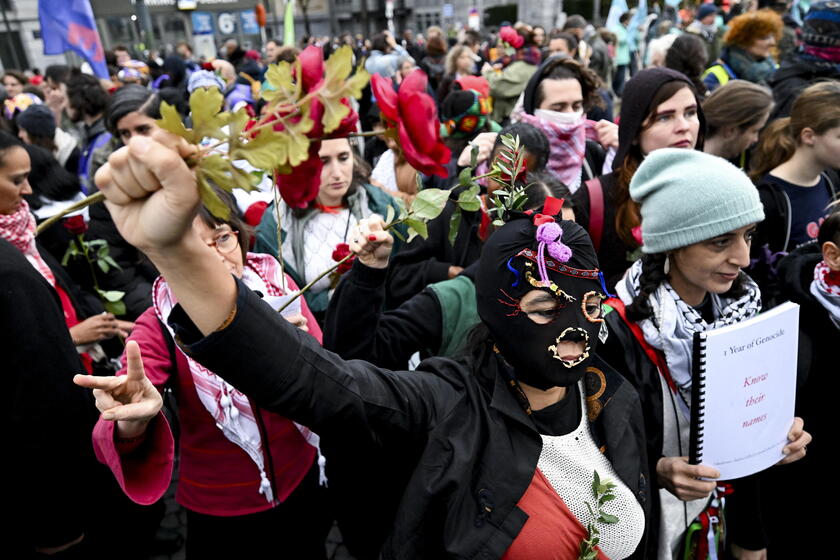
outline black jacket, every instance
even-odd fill
[[[617,206],[615,201],[616,181],[616,172],[599,177],[603,194],[604,207],[602,211],[603,221],[600,246],[598,248],[598,261],[603,272],[608,289],[612,290],[635,260],[632,255],[637,251],[638,247],[628,246],[619,236],[615,226]],[[572,198],[574,204],[575,220],[591,234],[591,203],[588,188],[583,182],[580,187],[574,194]]]
[[[777,273],[778,260],[791,248],[790,238],[792,217],[791,202],[783,189],[770,179],[764,177],[757,185],[760,199],[764,208],[765,220],[758,224],[751,246],[751,263],[747,273],[760,285],[765,310],[782,303],[780,297],[780,288]],[[840,178],[834,170],[828,170],[821,173],[827,180],[830,198],[835,199],[840,191]]]
[[[465,268],[479,258],[483,242],[478,236],[481,219],[481,212],[463,212],[454,246],[449,241],[450,220],[456,207],[455,203],[449,200],[440,216],[428,222],[428,238],[424,239],[418,236],[394,255],[389,266],[387,285],[386,307],[390,309],[397,307],[430,284],[447,279],[450,265]],[[457,189],[452,192],[457,196]]]
[[[187,352],[266,408],[308,426],[320,434],[327,461],[367,465],[368,458],[358,451],[379,447],[401,470],[394,474],[401,484],[385,487],[367,479],[356,480],[352,491],[367,498],[353,505],[356,518],[367,519],[370,511],[391,522],[387,530],[368,525],[366,533],[387,536],[381,549],[382,558],[501,558],[529,517],[516,505],[531,482],[541,449],[541,437],[499,374],[500,357],[484,346],[470,362],[433,358],[422,363],[417,372],[392,372],[361,361],[346,362],[319,347],[316,342],[287,323],[240,283],[236,315],[229,327],[203,338],[179,307],[169,318]],[[595,393],[602,410],[590,424],[597,445],[605,445],[605,452],[619,475],[646,508],[648,495],[645,449],[641,415],[635,390],[603,363],[595,364],[605,375],[587,374],[587,394]],[[248,368],[242,369],[241,354],[251,355]]]
[[[840,80],[840,70],[836,64],[800,53],[796,53],[783,60],[779,68],[771,77],[768,82],[773,91],[775,105],[768,121],[789,116],[793,103],[802,90],[819,80]]]
[[[610,366],[620,372],[635,388],[638,394],[644,418],[644,429],[647,446],[648,469],[651,475],[650,495],[651,511],[648,533],[648,557],[655,558],[658,542],[660,507],[659,492],[661,488],[656,475],[656,464],[662,456],[664,423],[663,416],[664,410],[659,370],[648,356],[618,312],[610,311],[605,318],[610,332],[606,342],[599,346],[598,353]],[[727,531],[731,540],[743,548],[754,550],[764,548],[766,541],[765,531],[758,512],[760,506],[758,480],[756,475],[732,481],[735,492],[727,498]]]
[[[825,402],[840,390],[837,375],[837,349],[840,345],[840,329],[832,323],[827,311],[809,292],[816,264],[823,259],[818,242],[811,242],[796,248],[779,263],[780,300],[788,299],[800,305],[799,326],[799,345],[796,396],[796,415],[805,420],[805,428],[814,438],[808,446],[808,454],[797,462],[763,471],[761,479],[762,488],[784,488],[784,492],[771,493],[772,499],[762,500],[762,515],[768,526],[768,554],[780,558],[815,558],[823,554],[820,543],[798,537],[811,530],[808,516],[790,516],[791,511],[812,511],[828,516],[829,502],[814,498],[820,493],[820,482],[834,476],[832,454],[834,450],[836,419],[834,409]]]
[[[6,509],[12,514],[4,527],[5,548],[12,558],[28,558],[35,546],[57,546],[74,540],[85,531],[83,511],[88,490],[86,472],[91,468],[90,433],[96,416],[87,391],[73,384],[72,376],[84,370],[67,329],[57,294],[17,249],[4,240],[0,240],[0,312],[5,401],[3,412],[4,439],[8,445],[4,470],[7,482]]]
[[[819,482],[834,476],[833,455],[836,438],[836,412],[826,402],[839,392],[837,350],[840,346],[840,329],[831,322],[827,311],[809,292],[816,264],[823,259],[818,242],[811,242],[797,248],[781,261],[778,268],[782,299],[788,299],[800,305],[797,394],[796,399],[796,415],[803,418],[805,428],[813,437],[805,457],[795,463],[771,469],[762,473],[762,489],[784,488],[783,492],[771,493],[772,499],[763,501],[763,517],[768,525],[768,554],[778,558],[818,557],[822,554],[821,543],[801,538],[809,529],[809,516],[789,516],[790,511],[812,511],[816,516],[830,515],[830,501],[818,499]]]

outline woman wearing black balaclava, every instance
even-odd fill
[[[396,486],[370,485],[362,502],[353,503],[352,512],[360,519],[372,512],[389,525],[366,527],[368,539],[383,538],[368,548],[385,558],[522,558],[577,557],[589,523],[599,531],[601,558],[642,557],[648,481],[641,413],[636,392],[594,355],[602,329],[601,302],[603,291],[594,251],[585,232],[575,224],[540,215],[518,217],[495,233],[485,245],[476,279],[478,312],[489,334],[479,338],[472,353],[459,360],[431,358],[412,373],[383,370],[362,361],[344,361],[308,340],[219,265],[219,259],[185,227],[199,201],[195,181],[183,162],[158,144],[139,141],[123,159],[114,158],[99,180],[121,230],[161,267],[181,304],[169,319],[189,355],[268,409],[282,413],[320,433],[332,488],[341,494],[340,482],[347,482],[358,494],[360,481],[342,479],[337,464],[364,463],[369,449],[384,451]],[[155,420],[144,415],[143,402],[156,397],[138,369],[126,375],[135,385],[111,378],[76,377],[78,383],[99,389],[104,419]],[[164,192],[150,198],[132,181],[139,166],[148,172],[144,178],[163,178]],[[129,363],[139,353],[129,344]],[[599,500],[595,490],[616,496]],[[248,367],[243,370],[241,356],[248,355]],[[163,211],[167,228],[156,221]]]

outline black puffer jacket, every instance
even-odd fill
[[[394,485],[384,488],[378,482],[365,477],[354,480],[351,488],[334,491],[354,493],[353,513],[356,519],[384,519],[391,523],[385,530],[368,524],[365,535],[387,535],[381,547],[381,558],[501,558],[520,531],[529,516],[516,505],[533,478],[541,448],[541,437],[503,380],[501,358],[483,345],[469,362],[437,358],[428,359],[414,372],[391,372],[361,361],[345,361],[319,347],[314,340],[291,326],[240,283],[236,316],[228,327],[203,338],[179,307],[169,317],[188,354],[267,408],[304,424],[319,433],[328,463],[367,465],[368,458],[358,450],[381,449],[400,470],[394,473]],[[622,480],[647,510],[648,495],[645,445],[638,397],[630,385],[598,359],[593,372],[586,377],[591,432]],[[247,368],[242,369],[242,354],[250,356]],[[636,557],[643,557],[644,543],[637,550]]]

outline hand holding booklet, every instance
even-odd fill
[[[724,480],[740,478],[768,468],[783,459],[782,449],[788,443],[787,435],[794,421],[798,340],[799,306],[790,302],[742,322],[714,330],[695,334],[692,384],[691,463],[716,467]]]

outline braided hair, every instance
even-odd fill
[[[641,259],[642,269],[639,279],[639,290],[632,302],[626,309],[627,318],[631,321],[636,322],[653,318],[654,314],[650,304],[650,296],[655,293],[661,284],[670,278],[665,272],[665,264],[668,258],[666,253],[644,254]],[[739,275],[728,290],[721,297],[736,299],[743,297],[748,291],[744,273]]]
[[[666,253],[644,254],[641,259],[642,265],[642,271],[639,280],[639,291],[630,305],[626,308],[627,318],[632,321],[637,322],[653,317],[653,311],[650,305],[649,298],[667,278],[664,268],[667,257]]]

